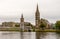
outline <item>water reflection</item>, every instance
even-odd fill
[[[0,39],[20,39],[19,36],[20,38],[19,32],[0,32]]]
[[[35,32],[0,32],[0,39],[35,39]]]
[[[36,32],[36,39],[40,39],[45,38],[46,34],[47,36],[46,32]]]
[[[57,39],[60,39],[60,32],[56,32]]]
[[[36,35],[36,39],[55,39],[60,38],[60,35],[58,33],[59,37],[56,36],[58,35],[54,32],[37,32]]]
[[[21,39],[35,39],[35,32],[20,32],[21,34]]]
[[[60,33],[52,32],[1,32],[0,30],[0,39],[60,39]]]

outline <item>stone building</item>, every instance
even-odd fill
[[[35,15],[35,22],[36,26],[35,24],[36,28],[39,28],[40,24],[40,14],[38,6],[38,5],[37,3],[37,7]]]
[[[20,30],[21,28],[24,32],[24,30],[28,30],[32,29],[32,24],[28,22],[24,22],[23,14],[21,15],[20,24]]]
[[[4,27],[15,27],[15,23],[13,22],[3,22],[2,25]]]
[[[24,24],[24,20],[23,15],[22,13],[20,20],[20,28],[23,32],[25,28]]]
[[[43,22],[43,24],[47,23],[46,24],[45,28],[49,28],[50,26],[50,22],[49,24],[48,20],[44,19],[40,19],[40,14],[38,6],[38,3],[37,6],[35,16],[35,26],[36,28],[40,28],[40,26]],[[41,22],[42,22],[42,23],[41,24]]]

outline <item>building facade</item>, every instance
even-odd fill
[[[25,28],[24,27],[24,20],[23,15],[22,13],[20,20],[20,28],[23,32]]]
[[[20,28],[22,31],[27,30],[27,31],[31,29],[32,29],[32,24],[28,22],[24,22],[23,14],[21,15],[20,24]]]
[[[3,22],[2,25],[4,27],[15,27],[15,23],[13,22]]]

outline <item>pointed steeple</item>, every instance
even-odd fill
[[[23,14],[22,13],[21,18],[23,18]]]
[[[20,18],[21,22],[24,22],[24,18],[22,13],[21,15],[21,20]]]
[[[38,9],[38,3],[37,5],[37,11]]]
[[[37,7],[36,11],[39,11],[38,5],[37,3]]]
[[[35,16],[35,21],[36,27],[39,27],[40,25],[40,14],[38,6],[38,4],[37,4]]]

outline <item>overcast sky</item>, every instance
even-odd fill
[[[22,13],[23,13],[25,20],[25,21],[30,22],[34,24],[35,20],[35,15],[37,3],[38,3],[40,14],[42,19],[43,18],[44,18],[48,20],[49,22],[54,23],[58,20],[60,20],[60,0],[0,0],[0,22],[9,21],[20,22],[20,18]]]

